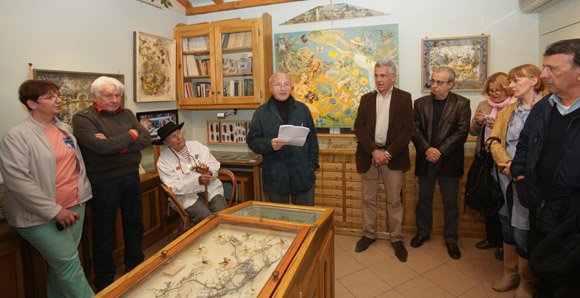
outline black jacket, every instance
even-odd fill
[[[560,297],[574,297],[580,293],[580,215],[575,215],[567,220],[559,226],[540,242],[534,250],[531,257],[530,264],[536,276],[548,282],[556,289],[555,293],[541,293],[544,294],[551,294]]]
[[[459,95],[450,92],[439,122],[438,128],[438,134],[435,141],[435,147],[440,151],[442,155],[437,164],[437,176],[444,177],[455,177],[462,176],[464,172],[464,144],[467,138],[470,126],[470,122],[471,112],[469,99]],[[415,175],[424,177],[427,173],[428,162],[426,159],[425,151],[431,146],[429,140],[431,139],[433,116],[433,94],[416,99],[414,104],[415,132],[413,138],[413,142],[416,148],[416,152]]]
[[[316,179],[314,171],[319,168],[318,159],[319,148],[316,131],[311,114],[307,106],[290,96],[287,100],[289,101],[289,124],[297,126],[304,126],[310,129],[306,142],[302,147],[287,145],[275,152],[271,145],[271,139],[278,137],[279,127],[284,123],[275,104],[275,100],[272,96],[268,102],[258,107],[253,115],[247,139],[247,144],[253,152],[261,154],[263,158],[262,169],[262,176],[266,190],[283,195],[295,195],[304,193],[313,187]]]
[[[521,204],[530,210],[530,214],[537,217],[537,227],[541,232],[549,233],[568,218],[573,216],[580,212],[580,116],[571,121],[562,146],[561,157],[556,169],[555,178],[550,189],[545,189],[540,182],[536,170],[536,166],[548,137],[551,118],[552,106],[549,101],[550,93],[536,103],[531,111],[521,132],[515,155],[510,168],[513,178],[522,175],[526,178],[516,181],[518,196]]]

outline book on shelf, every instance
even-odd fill
[[[243,79],[241,80],[230,80],[224,83],[223,92],[224,96],[253,96],[254,92],[253,91],[253,79]]]
[[[207,51],[209,48],[209,36],[202,36],[198,37],[182,38],[182,49],[184,52],[191,51]]]
[[[251,30],[246,32],[227,33],[222,35],[222,48],[226,48],[226,49],[230,48],[251,47],[252,45],[252,34]]]
[[[210,83],[202,82],[185,82],[184,85],[184,97],[188,98],[205,97],[210,97],[211,85]]]
[[[200,71],[199,72],[200,75],[209,75],[210,63],[210,59],[201,59],[203,60],[198,60],[199,62]]]

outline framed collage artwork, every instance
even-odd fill
[[[450,91],[482,91],[489,72],[489,45],[490,35],[481,35],[477,36],[452,37],[436,38],[428,38],[422,39],[422,69],[421,86],[422,92],[430,92],[430,79],[434,68],[444,66],[451,67],[456,72],[455,84]]]
[[[206,120],[207,138],[207,143],[210,144],[246,145],[246,137],[249,130],[250,120],[231,121],[225,120]]]
[[[96,73],[38,69],[33,69],[33,78],[39,80],[47,80],[56,84],[60,89],[60,96],[63,101],[62,110],[57,116],[59,120],[72,126],[72,116],[78,111],[91,105],[93,101],[91,95],[90,86],[94,80],[101,76],[107,76],[115,78],[124,84],[124,74],[118,74]],[[124,95],[121,104],[124,107]]]
[[[134,31],[134,102],[149,102],[172,101],[176,101],[176,43],[174,39],[167,38],[146,33],[139,31]]]

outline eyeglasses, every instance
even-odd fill
[[[385,74],[376,74],[374,75],[375,79],[382,78],[380,79],[385,79],[389,76]]]
[[[488,92],[488,94],[498,93],[500,94],[505,90],[503,89],[498,89],[492,90],[494,89],[489,89]]]
[[[434,85],[436,83],[437,85],[441,85],[450,83],[448,80],[447,82],[438,80],[431,79],[429,82],[432,84],[430,85]]]
[[[38,100],[45,100],[54,101],[58,98],[60,98],[60,95],[58,94],[52,94],[45,97],[39,97]]]
[[[114,98],[120,99],[122,96],[122,94],[120,93],[116,94],[100,94],[100,96],[108,100],[110,100]]]
[[[279,89],[283,87],[286,88],[290,88],[291,86],[292,85],[288,82],[284,83],[276,83],[272,86],[275,88]]]

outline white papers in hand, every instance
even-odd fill
[[[279,133],[278,138],[287,141],[288,145],[303,146],[310,131],[310,129],[306,127],[301,126],[287,125],[281,125],[279,128]]]

